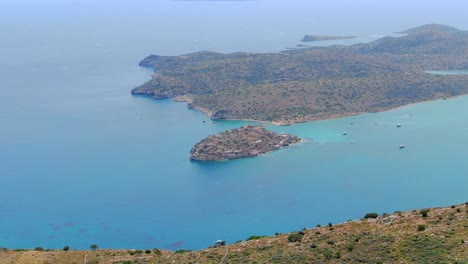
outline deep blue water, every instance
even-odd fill
[[[70,23],[61,24],[54,20],[37,24],[27,19],[20,24],[0,24],[0,31],[6,37],[0,45],[0,227],[0,245],[10,248],[55,247],[87,248],[91,243],[106,248],[204,248],[218,239],[234,242],[254,234],[266,235],[361,217],[368,212],[382,212],[461,203],[467,201],[468,169],[466,146],[468,142],[468,97],[413,105],[388,112],[281,127],[268,125],[268,129],[296,134],[308,140],[304,143],[257,158],[206,164],[189,162],[188,157],[191,146],[208,135],[247,124],[243,122],[201,122],[208,118],[201,113],[187,109],[186,104],[130,96],[130,90],[150,78],[151,71],[137,66],[140,59],[151,53],[175,54],[206,49],[229,52],[239,50],[272,52],[296,45],[302,35],[314,32],[288,33],[287,25],[277,31],[262,24],[248,32],[250,39],[242,41],[245,24],[226,38],[214,37],[221,26],[211,26],[204,35],[193,31],[167,33],[164,25],[156,23],[152,29],[130,18],[123,23],[113,20],[106,24],[72,18]],[[407,144],[407,149],[399,150],[399,144]],[[226,27],[238,28],[233,24]]]

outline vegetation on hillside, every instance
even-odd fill
[[[88,263],[112,264],[149,263],[419,263],[423,264],[432,263],[468,263],[468,203],[444,208],[434,208],[380,215],[375,218],[367,218],[334,225],[302,230],[288,234],[278,234],[271,237],[253,236],[246,240],[229,245],[219,244],[209,248],[193,252],[181,249],[174,252],[156,249],[152,250],[106,250],[84,251],[44,250],[40,251],[26,250],[14,250],[0,249],[0,264],[55,263],[53,264],[82,263],[86,259]]]
[[[151,80],[139,87],[132,90],[132,94],[140,94],[160,98],[184,97],[191,107],[207,112],[214,119],[248,119],[286,123],[291,123],[322,119],[333,118],[367,112],[381,111],[411,103],[451,97],[468,93],[468,75],[435,75],[424,72],[428,70],[445,70],[468,69],[468,32],[441,25],[427,25],[406,31],[407,35],[399,38],[385,37],[370,43],[347,46],[316,47],[279,53],[260,54],[252,53],[241,53],[223,54],[211,52],[200,52],[178,56],[162,56],[152,55],[144,59],[139,65],[155,68],[155,73]]]

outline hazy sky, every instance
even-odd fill
[[[270,23],[274,25],[294,22],[299,23],[307,23],[311,30],[318,30],[349,33],[375,33],[381,31],[392,31],[427,23],[442,23],[468,29],[468,20],[465,15],[468,10],[468,0],[462,0],[330,0],[268,0],[246,1],[183,1],[161,0],[1,0],[0,4],[0,13],[4,19],[36,20],[34,19],[59,20],[64,17],[96,20],[103,19],[128,19],[140,20],[146,22],[153,20],[160,22],[164,19],[171,20],[177,20],[181,23],[200,23],[222,19],[244,23]]]
[[[188,40],[195,41],[198,45],[190,44],[193,49],[216,49],[216,45],[208,45],[214,41],[220,41],[219,46],[229,42],[243,50],[253,50],[254,44],[246,42],[261,39],[265,42],[279,42],[279,34],[287,34],[290,39],[298,40],[305,34],[365,35],[374,34],[386,34],[400,31],[419,25],[431,23],[441,23],[468,30],[468,20],[465,15],[468,10],[468,0],[390,0],[268,0],[246,1],[183,1],[161,0],[0,0],[0,31],[8,30],[10,36],[13,29],[18,36],[27,39],[30,32],[35,33],[69,35],[73,37],[70,32],[86,30],[95,36],[111,37],[118,41],[118,34],[112,35],[108,32],[118,30],[126,32],[126,38],[142,39],[149,34],[156,34],[160,36],[160,42],[177,43]]]

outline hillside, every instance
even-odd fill
[[[405,31],[407,35],[398,38],[385,37],[370,43],[347,46],[316,47],[280,53],[241,53],[223,54],[205,51],[178,56],[163,56],[151,55],[143,60],[139,65],[154,68],[155,72],[150,81],[132,90],[132,94],[150,96],[156,98],[175,98],[189,102],[191,107],[203,111],[215,119],[246,119],[267,121],[285,124],[353,115],[361,113],[381,111],[412,103],[451,97],[468,93],[468,75],[434,75],[423,72],[427,70],[443,70],[468,69],[468,32],[441,25],[427,25]]]
[[[374,220],[375,214],[367,214],[365,219],[351,221],[335,225],[306,229],[288,234],[280,234],[270,237],[253,236],[246,241],[240,241],[231,245],[214,247],[192,252],[181,250],[175,252],[155,250],[127,250],[65,251],[61,250],[49,251],[40,251],[0,250],[0,264],[11,264],[50,263],[59,264],[84,263],[85,257],[88,264],[95,263],[107,264],[154,263],[422,263],[468,263],[468,203],[442,208],[434,208],[380,215]]]

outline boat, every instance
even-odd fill
[[[399,123],[395,126],[398,128],[402,126],[402,125],[403,124]]]
[[[347,135],[348,133],[347,132],[343,132],[342,135]]]
[[[406,145],[402,144],[399,146],[399,149],[403,149],[406,148]]]

